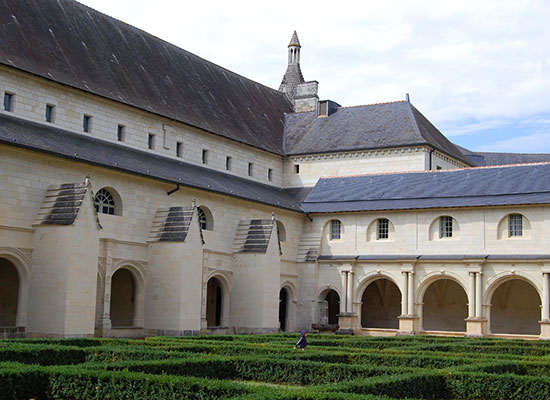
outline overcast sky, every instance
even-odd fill
[[[137,27],[226,68],[273,88],[278,88],[287,65],[287,49],[293,30],[297,30],[301,45],[301,66],[305,79],[319,81],[319,98],[333,100],[345,106],[402,100],[408,92],[412,103],[453,142],[478,151],[525,152],[550,152],[550,0],[492,0],[431,1],[397,0],[373,1],[245,1],[107,0],[81,0],[84,4]]]

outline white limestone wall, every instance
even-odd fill
[[[3,99],[4,92],[14,93],[14,111],[7,114],[33,121],[47,124],[85,135],[115,142],[117,141],[117,128],[119,124],[125,126],[125,145],[224,172],[267,184],[278,186],[282,186],[282,157],[256,148],[239,143],[163,117],[52,82],[0,65],[0,93]],[[55,106],[53,123],[45,123],[45,109],[47,103]],[[83,115],[91,116],[91,132],[83,133]],[[155,134],[155,150],[148,150],[148,134]],[[183,153],[181,158],[176,157],[176,145],[178,141],[183,143]],[[208,150],[208,165],[202,164],[202,149]],[[254,163],[254,173],[252,177],[248,176],[248,162]],[[232,157],[231,170],[226,170],[226,156]],[[268,169],[272,169],[272,181],[268,181]],[[1,108],[0,113],[7,113]]]
[[[403,171],[421,171],[426,169],[427,148],[408,148],[404,149],[390,149],[386,150],[353,152],[298,156],[291,156],[284,163],[284,187],[291,187],[314,186],[320,177],[328,177],[358,175],[373,173]],[[299,173],[296,173],[295,165],[299,165]]]
[[[166,193],[176,186],[103,168],[73,162],[33,152],[31,158],[27,151],[0,144],[0,154],[2,161],[0,172],[0,200],[4,212],[0,213],[0,226],[9,227],[11,240],[27,247],[31,245],[23,233],[14,233],[13,229],[30,229],[42,202],[44,194],[49,185],[67,182],[79,182],[89,173],[94,192],[103,187],[116,190],[122,203],[122,215],[98,214],[103,228],[100,232],[100,237],[106,239],[115,239],[125,245],[118,248],[114,257],[124,259],[139,253],[139,259],[143,260],[143,250],[138,250],[148,237],[154,215],[158,207],[189,206],[195,198],[198,206],[206,207],[211,211],[214,221],[213,231],[203,231],[206,251],[213,251],[207,257],[208,265],[217,268],[230,263],[233,241],[239,221],[247,219],[271,218],[271,213],[275,212],[276,218],[284,224],[287,236],[287,241],[281,244],[284,259],[295,260],[304,216],[294,212],[230,197],[183,187],[172,195]],[[0,235],[8,235],[0,229]]]
[[[410,255],[417,254],[428,255],[453,254],[550,254],[550,206],[509,206],[509,207],[440,209],[434,210],[373,212],[369,213],[352,213],[328,215],[315,215],[311,230],[322,232],[321,254],[330,255],[377,254]],[[517,213],[523,215],[523,237],[509,237],[507,232],[508,226],[508,215]],[[453,238],[439,238],[439,220],[440,216],[451,216],[453,220]],[[376,236],[377,222],[378,218],[387,218],[390,222],[389,238],[378,240]],[[342,221],[342,235],[340,240],[329,240],[329,222],[332,218]]]

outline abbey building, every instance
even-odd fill
[[[0,332],[1,336],[53,337],[174,335],[294,331],[302,329],[372,335],[415,334],[550,337],[550,154],[475,153],[451,143],[408,99],[349,108],[318,97],[318,81],[305,81],[300,65],[301,45],[295,32],[288,47],[288,66],[278,91],[238,75],[142,31],[71,0],[0,0],[0,91],[3,101],[0,117]]]

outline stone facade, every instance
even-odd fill
[[[422,333],[481,336],[497,335],[550,338],[550,203],[420,209],[413,207],[398,210],[306,213],[299,206],[294,210],[237,192],[231,195],[114,168],[79,158],[62,156],[54,151],[23,146],[16,139],[0,141],[0,285],[0,331],[3,336],[47,336],[51,337],[177,335],[208,333],[252,333],[313,329],[371,335],[417,334]],[[283,193],[307,192],[323,177],[465,168],[473,165],[427,143],[308,154],[277,154],[125,103],[83,91],[2,63],[0,67],[0,93],[10,95],[11,104],[0,112],[0,130],[6,115],[81,135],[89,141],[102,140],[118,144],[121,158],[129,148],[224,173],[223,180],[245,179]],[[300,46],[296,33],[289,46],[289,71],[298,71],[291,89],[280,89],[293,99],[296,111],[317,112],[317,82],[304,82],[299,66]],[[453,225],[453,237],[441,237],[441,217],[449,217]],[[511,235],[511,217],[521,215],[521,235]],[[45,105],[55,105],[52,122],[45,122]],[[90,116],[88,132],[83,132],[83,116]],[[123,126],[123,141],[117,137],[117,126]],[[380,235],[380,220],[384,220],[384,234]]]

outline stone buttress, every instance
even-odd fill
[[[44,202],[38,213],[34,228],[32,264],[29,298],[28,336],[71,337],[93,336],[95,317],[100,226],[94,206],[93,195],[89,179],[82,183],[71,183],[48,187]]]
[[[146,290],[145,301],[145,329],[154,330],[157,334],[168,335],[182,335],[199,334],[201,327],[201,312],[203,261],[203,240],[196,206],[190,207],[179,207],[159,208],[156,213],[149,238],[149,279]]]
[[[278,319],[281,264],[281,254],[275,219],[256,219],[240,222],[234,248],[234,283],[231,295],[231,309],[232,323],[236,328],[237,333],[277,332],[279,328]]]

